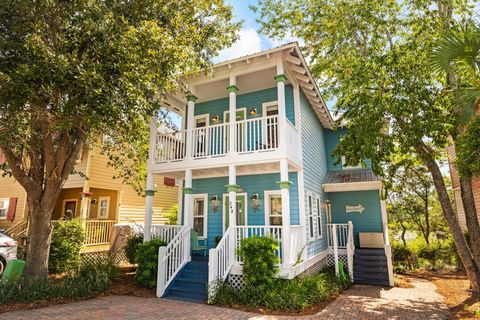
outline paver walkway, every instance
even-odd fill
[[[346,291],[317,315],[297,317],[266,316],[229,309],[198,304],[174,301],[165,299],[143,298],[128,296],[110,296],[68,304],[38,309],[11,312],[0,315],[0,319],[10,320],[29,319],[76,319],[80,320],[93,319],[131,320],[166,319],[224,319],[228,320],[239,319],[265,320],[276,319],[365,319],[406,319],[410,320],[437,319],[447,319],[449,315],[449,310],[442,302],[442,297],[436,293],[435,285],[425,280],[414,279],[411,283],[416,287],[407,289],[401,288],[382,289],[378,287],[357,285]]]

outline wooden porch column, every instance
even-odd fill
[[[184,194],[184,218],[183,225],[188,227],[192,227],[193,219],[193,207],[192,196],[193,192],[192,183],[192,171],[191,169],[187,169],[186,171],[185,169],[185,185],[183,190]]]
[[[153,212],[153,199],[155,191],[154,178],[153,173],[149,170],[156,163],[155,154],[156,156],[155,144],[157,132],[157,116],[155,115],[151,117],[150,126],[149,158],[147,165],[147,183],[145,193],[146,203],[144,225],[144,242],[151,240],[151,231]]]
[[[155,190],[154,185],[154,177],[153,175],[150,171],[147,175],[147,187],[145,191],[146,204],[146,208],[144,228],[144,242],[150,241],[151,239],[151,231],[153,212],[153,203]]]
[[[281,58],[277,60],[277,74],[274,78],[277,83],[277,91],[279,123],[278,124],[279,132],[278,137],[279,149],[284,150],[286,149],[286,120],[287,122],[286,113],[285,86],[287,79],[284,73],[283,61]]]
[[[289,189],[292,183],[289,181],[288,168],[288,162],[285,158],[280,161],[280,175],[281,181],[278,182],[281,189],[282,211],[282,217],[283,233],[282,237],[283,247],[283,254],[284,264],[292,264],[293,262],[292,256],[297,253],[292,252],[292,248],[290,246],[290,224],[291,226],[290,217],[290,196]]]
[[[229,112],[230,116],[229,133],[229,153],[232,154],[236,152],[236,141],[237,143],[236,134],[237,133],[236,126],[236,96],[239,89],[236,85],[236,76],[231,73],[229,81],[229,85],[227,89],[229,93]],[[229,184],[233,184],[230,181]]]
[[[179,187],[178,190],[178,204],[177,221],[177,225],[181,225],[182,223],[183,202],[183,192],[182,188],[183,186],[183,180],[176,180],[178,181],[177,186]]]
[[[186,126],[187,124],[186,130],[187,128],[186,141],[186,156],[185,154],[186,159],[192,159],[193,143],[193,131],[195,124],[194,117],[194,113],[195,103],[198,98],[196,96],[191,93],[187,97],[187,121]]]
[[[236,169],[235,165],[229,165],[229,183],[226,187],[229,194],[229,226],[234,227],[236,226],[236,217],[237,205],[236,201],[237,193],[239,187],[236,183]]]

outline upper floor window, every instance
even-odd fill
[[[264,117],[278,115],[279,111],[278,110],[278,102],[276,101],[270,101],[272,102],[267,102],[262,104],[263,111],[263,115]]]
[[[2,198],[4,199],[0,199],[0,219],[6,219],[7,217],[8,210],[9,206],[9,198]]]
[[[342,168],[345,169],[358,169],[362,168],[362,163],[360,162],[356,165],[348,165],[347,162],[347,158],[346,156],[342,156],[341,158]]]

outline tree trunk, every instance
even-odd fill
[[[466,223],[470,240],[470,246],[476,263],[478,268],[480,269],[480,225],[478,219],[474,196],[472,189],[472,183],[471,178],[461,178],[460,180],[461,196],[466,219]]]
[[[475,293],[480,293],[480,272],[470,251],[467,243],[454,212],[443,178],[442,174],[433,156],[428,147],[420,143],[416,148],[422,160],[429,170],[432,176],[433,180],[443,212],[453,238],[457,251],[471,284],[472,291]]]
[[[48,275],[48,261],[52,231],[53,230],[51,222],[52,213],[59,194],[53,195],[47,200],[45,196],[41,197],[38,193],[33,192],[27,193],[27,199],[29,210],[29,226],[27,238],[27,255],[26,274],[29,276],[46,278]],[[42,201],[43,198],[47,201]]]
[[[425,239],[428,246],[430,244],[429,240],[430,230],[430,225],[429,208],[429,196],[428,191],[429,191],[426,187],[425,204],[425,234],[426,232]]]
[[[402,224],[404,223],[401,223],[402,231],[401,238],[404,246],[408,245],[406,243],[405,235],[407,230],[407,228]]]

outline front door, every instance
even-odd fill
[[[68,219],[72,219],[75,218],[76,212],[77,201],[75,200],[66,200],[64,205],[64,209],[63,216],[64,217]]]
[[[246,134],[246,130],[243,125],[238,125],[237,123],[237,130],[236,128],[237,138],[236,147],[238,152],[242,152],[247,151],[245,144],[244,146],[244,141],[246,141],[245,134]],[[237,122],[244,121],[246,118],[246,110],[247,109],[243,108],[242,109],[238,109],[236,112],[236,120]],[[230,121],[230,115],[229,111],[225,111],[224,113],[225,123],[229,123]]]
[[[237,195],[236,208],[236,225],[238,226],[242,226],[246,225],[246,196],[244,195]],[[224,197],[224,216],[225,226],[224,224],[225,230],[228,228],[229,224],[229,211],[230,213],[229,204],[229,196],[227,195],[225,196]]]

